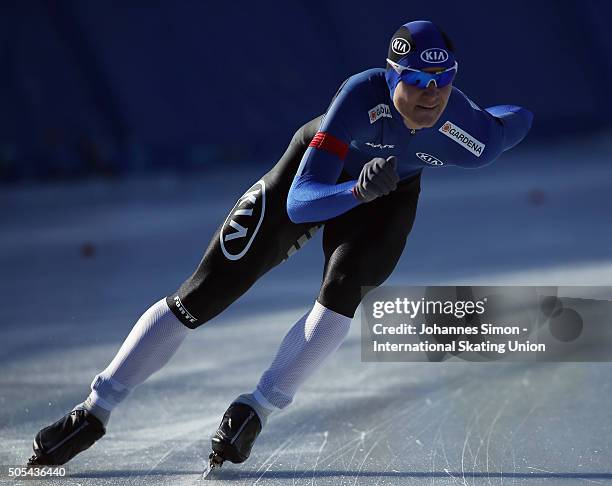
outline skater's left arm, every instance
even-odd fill
[[[461,167],[468,168],[478,168],[490,164],[505,151],[511,149],[523,140],[531,128],[533,115],[530,111],[522,107],[514,105],[497,105],[482,109],[461,92],[461,96],[454,99],[453,111],[456,116],[456,124],[459,129],[463,129],[467,137],[475,138],[475,144],[468,148],[472,148],[473,155],[456,164]],[[461,141],[467,140],[458,135],[454,139]],[[482,146],[482,152],[478,152],[478,145]],[[461,150],[461,154],[465,155],[465,151]]]
[[[485,109],[486,112],[494,117],[498,123],[502,124],[501,139],[502,152],[512,148],[522,141],[529,131],[531,127],[533,119],[533,114],[528,110],[522,107],[513,105],[497,105]]]

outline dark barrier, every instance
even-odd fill
[[[612,17],[612,4],[605,1],[521,1],[498,5],[487,2],[378,2],[346,0],[331,2],[219,2],[187,1],[113,2],[29,0],[2,3],[0,19],[0,67],[0,179],[7,180],[156,169],[190,169],[245,160],[269,160],[282,153],[295,128],[324,111],[332,95],[345,77],[371,67],[383,66],[389,38],[400,24],[413,19],[432,19],[453,38],[461,66],[456,85],[483,106],[510,102],[528,107],[537,115],[532,138],[597,130],[611,123],[601,107],[612,106],[610,57],[612,44],[605,22]]]

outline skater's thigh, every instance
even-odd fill
[[[407,238],[413,226],[420,189],[420,176],[410,181],[404,182],[397,191],[367,204],[363,204],[337,218],[326,222],[323,234],[323,245],[325,256],[325,265],[323,281],[318,299],[321,304],[330,309],[349,317],[353,316],[362,296],[362,287],[378,287],[390,276],[403,252]]]
[[[308,137],[310,131],[316,131],[314,121],[298,130],[284,155],[272,170],[251,186],[237,201],[213,236],[197,269],[180,287],[178,291],[166,299],[175,314],[189,327],[197,327],[218,314],[244,293],[265,273],[286,259],[312,237],[320,225],[315,223],[295,224],[288,217],[286,207],[287,194],[294,175],[309,142]]]

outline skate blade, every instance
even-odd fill
[[[26,468],[37,468],[42,467],[42,465],[38,463],[38,458],[36,455],[32,455],[29,459],[26,465]]]
[[[209,462],[207,467],[202,474],[201,479],[207,479],[212,472],[216,469],[220,469],[224,461],[222,458],[215,453],[211,453],[209,457]]]

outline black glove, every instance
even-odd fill
[[[353,190],[354,195],[362,202],[369,202],[381,196],[386,195],[396,189],[399,178],[396,171],[397,161],[395,156],[389,156],[386,160],[378,157],[373,159],[365,164],[362,169],[357,182]]]

